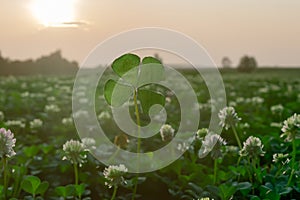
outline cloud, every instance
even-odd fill
[[[62,25],[71,26],[79,27],[84,26],[90,25],[89,24],[89,23],[85,21],[73,21],[69,22],[63,22]]]
[[[67,21],[65,22],[58,23],[54,23],[46,24],[48,25],[44,28],[80,28],[87,29],[87,28],[89,24],[87,21]]]

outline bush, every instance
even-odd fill
[[[254,71],[257,67],[257,63],[254,57],[252,57],[245,55],[247,56],[243,56],[240,60],[240,62],[237,68],[239,70],[237,71],[244,72],[250,72]]]

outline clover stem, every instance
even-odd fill
[[[250,172],[248,167],[246,167],[249,177],[251,183],[253,183],[253,181],[251,172]],[[251,158],[247,157],[248,164],[250,165],[251,164],[250,159]]]
[[[217,180],[217,166],[218,162],[217,164],[217,159],[214,159],[214,177],[213,182],[214,180],[214,186],[216,184]]]
[[[138,140],[137,138],[138,142],[137,147],[138,165],[138,172],[139,170],[139,156],[141,143],[140,134],[140,119],[138,106],[137,99],[137,88],[134,92],[134,102],[135,110],[136,120],[138,128]],[[133,193],[132,200],[136,199],[135,198],[136,192],[137,192],[138,180],[138,174],[137,172]]]
[[[138,140],[137,151],[139,157],[140,149],[141,142],[140,135],[140,119],[138,106],[137,99],[137,90],[135,90],[134,95],[134,100],[135,110],[136,120],[138,127]]]
[[[111,200],[114,200],[116,196],[117,190],[118,188],[116,184],[114,187],[114,189],[113,194],[111,198]]]
[[[253,172],[254,178],[254,179],[257,178],[257,173],[256,175],[257,171],[256,162],[256,158],[252,158],[252,163],[254,174]]]
[[[78,166],[75,162],[74,164],[74,168],[75,180],[75,184],[77,187],[78,183]]]
[[[4,180],[4,186],[3,191],[4,189],[4,196],[6,200],[7,198],[7,189],[8,185],[7,174],[7,159],[5,155],[3,158],[3,166]]]
[[[239,148],[242,149],[242,146],[239,138],[234,124],[231,124],[232,129],[233,131],[238,144]]]
[[[238,167],[239,165],[241,160],[241,156],[239,156],[237,164]]]
[[[292,143],[293,150],[292,153],[292,165],[291,163],[292,167],[292,170],[289,178],[288,181],[287,185],[290,186],[292,180],[293,174],[294,176],[295,168],[294,170],[295,166],[296,152],[296,145],[295,138],[293,138]]]
[[[118,145],[117,149],[111,157],[109,158],[108,163],[111,163],[115,158],[118,154],[120,150],[120,148]]]

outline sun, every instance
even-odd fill
[[[30,6],[30,9],[32,13],[40,23],[46,27],[59,27],[70,26],[75,20],[75,15],[74,11],[75,3],[76,0],[32,0],[32,2]]]

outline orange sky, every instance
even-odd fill
[[[76,0],[74,7],[74,22],[80,22],[79,27],[46,27],[41,24],[41,20],[36,17],[30,8],[34,0],[1,0],[0,7],[0,50],[3,56],[17,59],[36,58],[43,54],[47,54],[58,49],[62,50],[64,57],[81,62],[96,45],[105,39],[117,33],[131,29],[152,26],[173,29],[188,35],[193,38],[205,47],[215,62],[219,64],[223,56],[229,56],[235,65],[241,56],[247,54],[255,56],[260,65],[300,66],[300,0],[242,0],[205,0],[147,0]]]

